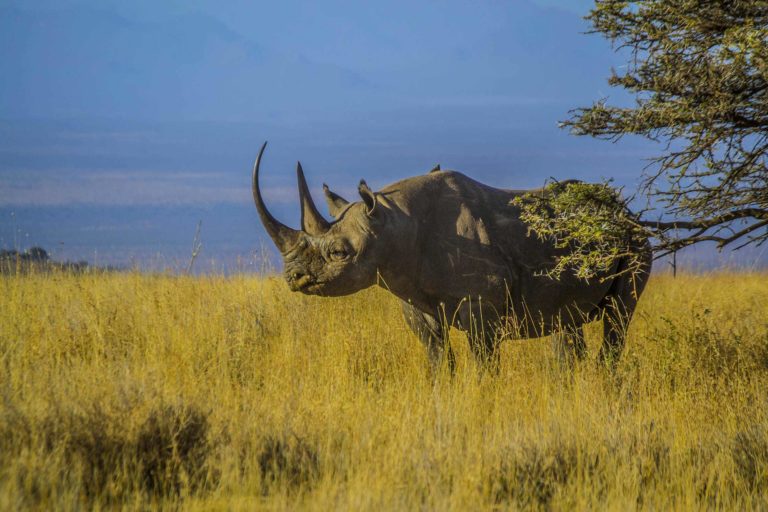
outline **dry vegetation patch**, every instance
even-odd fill
[[[451,340],[458,359],[454,377],[443,371],[434,382],[428,377],[425,352],[401,320],[397,301],[379,289],[340,299],[317,299],[290,293],[279,279],[241,276],[192,278],[119,273],[0,276],[0,509],[109,507],[146,508],[183,505],[185,509],[423,509],[768,508],[768,278],[764,273],[725,273],[653,277],[630,330],[627,351],[614,375],[593,364],[599,338],[597,324],[586,330],[591,358],[568,373],[559,368],[546,340],[504,341],[499,374],[477,368],[462,333],[453,330]]]

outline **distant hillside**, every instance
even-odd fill
[[[277,117],[281,123],[323,119],[328,115],[427,105],[481,106],[572,100],[588,101],[601,95],[595,84],[601,84],[613,58],[609,45],[597,37],[584,37],[585,23],[576,12],[544,7],[528,1],[509,3],[473,3],[449,2],[432,5],[395,1],[372,10],[366,3],[335,6],[336,16],[329,16],[326,3],[276,3],[268,8],[245,8],[234,20],[223,15],[227,7],[204,5],[179,11],[160,3],[144,16],[129,16],[109,3],[94,2],[42,7],[20,2],[0,7],[0,117],[15,118],[35,117],[230,120]]]
[[[228,117],[237,112],[265,112],[271,109],[276,98],[284,104],[288,101],[307,106],[319,95],[336,92],[341,103],[345,95],[367,86],[361,77],[338,66],[313,62],[300,55],[269,50],[245,39],[213,18],[202,14],[181,16],[165,22],[142,22],[129,20],[107,10],[81,7],[42,12],[0,7],[0,69],[5,78],[0,81],[0,117],[55,116],[78,117],[117,117],[171,119],[180,117],[207,118]]]
[[[40,247],[33,247],[23,252],[15,250],[0,250],[0,274],[10,274],[23,273],[31,271],[44,271],[61,270],[75,272],[81,272],[97,270],[100,271],[113,271],[118,269],[115,267],[97,267],[89,265],[87,261],[82,261],[72,262],[68,261],[62,262],[51,260],[46,250]]]

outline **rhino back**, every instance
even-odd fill
[[[509,202],[526,191],[498,189],[478,182],[458,172],[445,171],[410,178],[387,187],[380,192],[418,224],[418,234],[413,251],[419,262],[416,285],[420,292],[436,301],[448,304],[455,303],[468,296],[480,297],[500,310],[509,305],[526,314],[548,318],[563,312],[563,308],[593,309],[605,295],[611,283],[587,283],[568,276],[555,280],[538,275],[552,265],[558,250],[550,244],[528,235],[528,228],[520,218],[520,210]]]

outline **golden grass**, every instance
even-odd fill
[[[768,508],[768,274],[756,272],[653,277],[630,330],[627,349],[614,376],[593,363],[600,337],[597,323],[587,330],[590,358],[571,373],[558,368],[548,340],[504,341],[499,374],[478,369],[460,332],[451,334],[458,365],[454,378],[444,370],[434,383],[428,376],[425,352],[401,319],[397,300],[378,288],[342,299],[322,299],[293,294],[277,278],[152,276],[137,274],[55,274],[0,277],[0,509],[149,508],[183,504],[184,509],[394,509],[463,510],[535,508],[574,509],[631,509]]]

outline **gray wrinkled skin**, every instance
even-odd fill
[[[444,326],[452,324],[467,332],[474,354],[483,361],[493,360],[497,340],[503,337],[524,338],[551,335],[557,356],[566,365],[585,355],[582,324],[603,317],[604,337],[599,359],[613,366],[623,350],[625,331],[650,272],[651,254],[648,245],[636,248],[646,259],[645,273],[587,282],[564,274],[559,281],[538,274],[552,265],[558,249],[527,234],[527,227],[519,218],[519,209],[509,202],[526,191],[504,190],[484,185],[456,171],[441,171],[439,166],[426,174],[398,181],[374,193],[362,181],[359,190],[362,201],[351,203],[324,187],[326,202],[335,221],[330,224],[319,214],[310,196],[300,165],[297,170],[302,211],[302,230],[293,230],[279,223],[267,211],[258,188],[258,175],[263,146],[254,168],[254,198],[263,224],[283,255],[285,277],[292,291],[323,296],[344,296],[374,285],[382,286],[401,299],[406,322],[426,346],[432,366],[436,369],[445,353],[452,368],[453,360]]]

